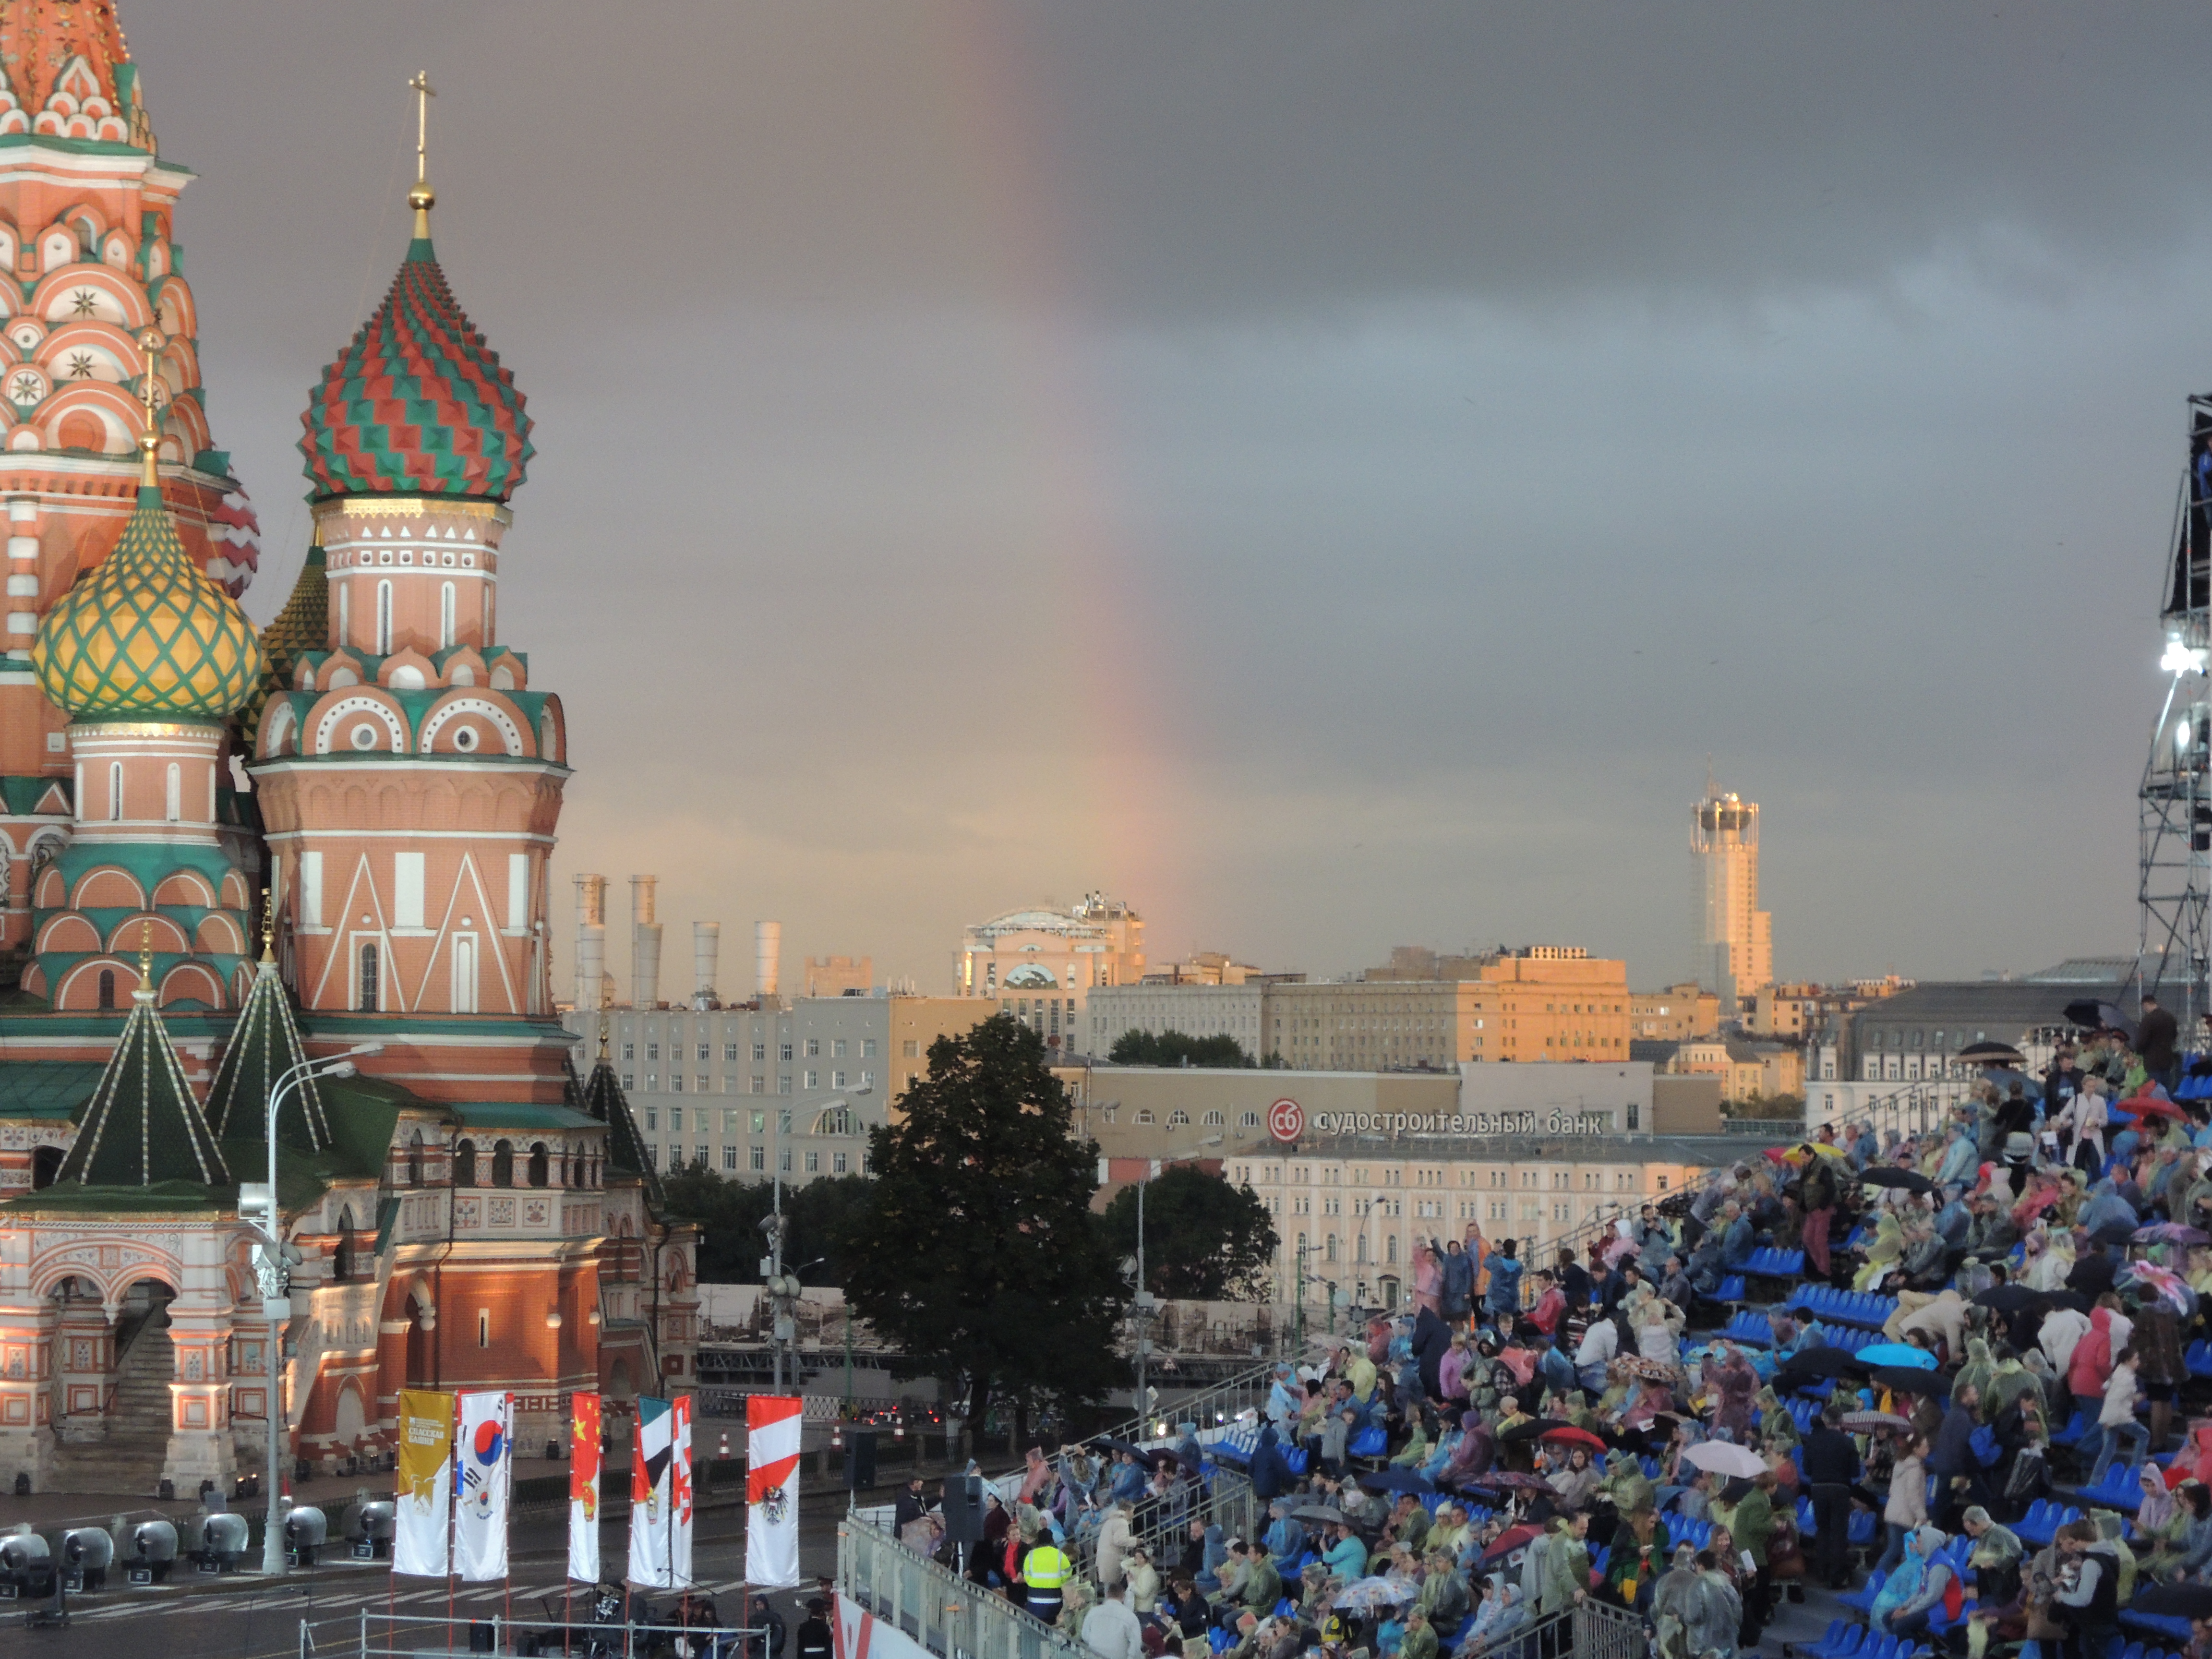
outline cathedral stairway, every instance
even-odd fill
[[[58,1446],[48,1490],[64,1493],[151,1496],[155,1493],[167,1458],[172,1410],[169,1382],[173,1377],[173,1354],[167,1310],[157,1306],[145,1316],[133,1333],[127,1333],[109,1401],[106,1436],[100,1439]]]

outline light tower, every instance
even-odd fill
[[[2205,673],[2212,655],[2212,394],[2191,397],[2188,461],[2178,495],[2172,544],[2160,603],[2166,643],[2160,665],[2171,678],[2143,771],[2139,805],[2139,903],[2141,924],[2136,994],[2154,994],[2175,1017],[2185,1046],[2195,1046],[2197,1024],[2207,1013],[2208,963],[2212,963],[2212,939],[2208,939],[2208,900],[2212,898],[2212,696]]]

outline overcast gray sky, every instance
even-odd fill
[[[381,3],[381,0],[124,1],[165,152],[201,173],[180,212],[217,441],[232,448],[265,530],[256,619],[281,605],[304,547],[297,411],[404,251],[413,70],[430,70],[437,243],[448,277],[529,395],[539,451],[508,541],[501,628],[568,706],[574,757],[557,875],[658,871],[674,944],[696,916],[726,924],[725,990],[744,988],[747,922],[782,918],[788,958],[843,951],[943,990],[963,923],[1103,886],[1139,907],[1156,958],[1202,947],[1322,975],[1380,959],[1394,942],[1581,943],[1656,986],[1688,965],[1688,813],[1706,769],[1762,805],[1778,969],[1787,976],[1957,975],[2134,946],[2135,785],[2160,695],[2157,588],[2183,453],[2183,396],[2212,384],[2212,202],[2202,122],[2212,27],[2194,8],[1219,4]]]

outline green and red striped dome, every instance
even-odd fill
[[[324,374],[302,418],[307,431],[301,446],[315,497],[402,492],[506,501],[524,480],[532,424],[512,376],[454,301],[428,239],[414,240],[386,300]]]

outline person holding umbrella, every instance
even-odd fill
[[[1862,1462],[1856,1442],[1842,1430],[1844,1413],[1832,1404],[1824,1409],[1803,1443],[1799,1459],[1813,1505],[1818,1565],[1822,1580],[1832,1589],[1848,1589],[1851,1577],[1848,1551],[1848,1526],[1850,1512],[1850,1489],[1861,1480]]]

